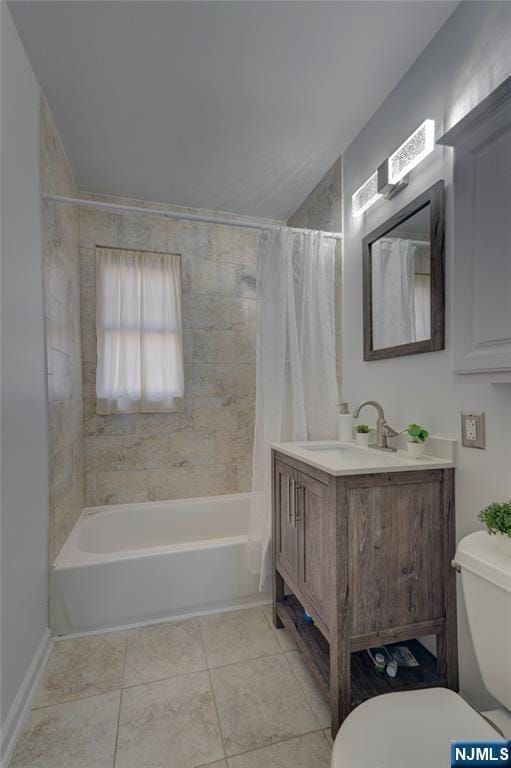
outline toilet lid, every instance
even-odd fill
[[[455,740],[492,740],[503,738],[489,723],[457,694],[445,688],[432,688],[421,690],[385,694],[366,701],[354,710],[343,723],[335,739],[331,764],[332,768],[443,768],[450,765],[450,741]]]

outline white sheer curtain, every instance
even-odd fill
[[[260,573],[261,589],[269,573],[271,533],[270,464],[270,444],[274,442],[336,438],[336,409],[338,398],[336,367],[334,297],[335,273],[335,241],[324,237],[319,231],[297,234],[285,227],[268,235],[265,251],[259,255],[257,275],[257,339],[256,418],[253,464],[253,489],[255,493],[251,513],[250,538],[250,566],[253,573]]]
[[[431,281],[429,275],[415,274],[415,319],[416,333],[415,340],[418,341],[431,338]]]
[[[415,319],[416,341],[427,339],[431,338],[431,297],[430,250],[429,241],[422,244],[415,243],[414,247],[415,283]]]
[[[415,316],[415,294],[414,249],[410,240],[400,238],[390,239],[377,240],[371,247],[373,342],[373,348],[378,349],[411,342],[416,339]]]
[[[176,399],[183,396],[184,384],[181,309],[181,280],[180,259],[179,255],[141,252],[118,249],[97,248],[96,263],[97,304],[96,313],[98,359],[96,380],[97,410],[99,414],[170,411],[176,409]]]

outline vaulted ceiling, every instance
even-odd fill
[[[167,203],[285,219],[293,212],[372,115],[455,8],[457,2],[428,1],[306,2],[60,2],[10,2],[10,9],[34,69],[52,109],[80,189]]]

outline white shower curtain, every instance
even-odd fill
[[[256,418],[252,488],[255,493],[251,511],[250,540],[250,567],[253,573],[260,573],[261,589],[269,574],[271,533],[270,466],[270,444],[274,442],[331,439],[336,437],[336,409],[338,398],[336,367],[334,294],[335,290],[335,241],[319,232],[296,233],[286,228],[281,228],[268,235],[265,250],[259,255],[257,275],[257,339]]]
[[[415,312],[414,248],[410,240],[399,238],[377,240],[372,246],[372,260],[371,264],[372,282],[373,348],[378,349],[412,342],[416,340]]]

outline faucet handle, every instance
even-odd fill
[[[395,430],[385,421],[382,428],[384,434],[388,437],[395,437],[399,435],[399,434],[400,433]]]

